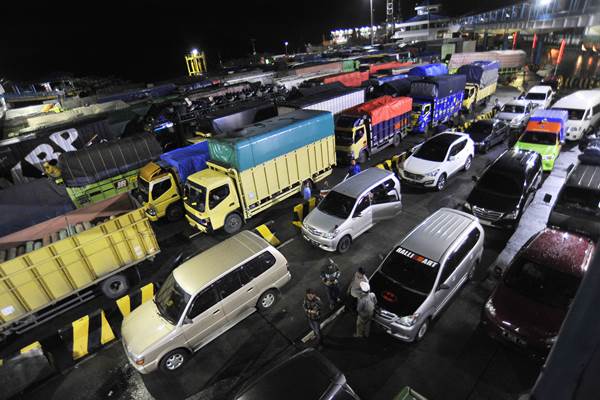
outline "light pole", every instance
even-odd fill
[[[288,53],[288,43],[289,45],[288,41],[286,41],[284,42],[285,48],[285,54],[287,57]]]
[[[373,0],[370,0],[370,31],[371,35],[370,36],[371,42],[371,46],[375,45],[374,44],[374,40],[373,21]]]

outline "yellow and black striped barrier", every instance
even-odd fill
[[[300,229],[302,227],[302,223],[304,219],[308,214],[316,205],[316,197],[312,197],[307,201],[305,201],[297,205],[293,209],[293,220],[292,224]]]
[[[400,165],[408,156],[408,152],[404,152],[394,156],[390,159],[385,160],[378,164],[374,166],[377,168],[387,170],[397,175],[399,174]]]
[[[277,246],[282,243],[269,228],[266,224],[262,224],[254,229],[253,231],[264,239],[273,246]]]
[[[33,350],[40,349],[41,351],[42,347],[40,343],[40,342],[37,341],[27,346],[22,348],[17,352],[6,357],[6,359],[0,359],[0,367],[4,365],[5,361],[5,360],[8,361],[18,356],[19,355],[25,354]]]
[[[77,360],[98,350],[108,343],[116,339],[120,334],[120,328],[122,320],[136,308],[153,297],[154,293],[154,285],[150,283],[130,294],[116,300],[116,306],[108,310],[98,310],[79,319],[73,322],[67,327],[59,332],[61,339],[71,353],[73,360]]]
[[[600,88],[600,78],[586,78],[572,77],[564,78],[561,88],[580,89],[591,89]]]

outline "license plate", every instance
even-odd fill
[[[522,339],[511,333],[506,331],[503,331],[502,334],[503,337],[509,341],[520,346],[524,345],[524,343]]]

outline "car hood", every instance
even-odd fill
[[[521,335],[537,340],[541,340],[552,337],[557,335],[559,331],[566,314],[567,310],[546,305],[526,297],[515,291],[503,284],[500,285],[491,297],[491,301],[496,313],[494,318],[500,325]]]
[[[517,149],[534,151],[542,155],[556,154],[557,150],[557,145],[549,145],[537,144],[518,141],[515,146]]]
[[[487,139],[490,135],[490,133],[469,133],[470,138],[476,143],[478,142],[482,142]]]
[[[520,199],[503,195],[501,192],[489,192],[475,187],[467,198],[467,202],[472,206],[476,206],[482,208],[493,211],[497,211],[505,213],[508,212],[512,212],[517,206]]]
[[[509,113],[505,112],[499,112],[495,117],[495,118],[503,120],[514,120],[512,119],[517,118],[520,120],[524,118],[524,114]]]
[[[430,172],[435,169],[440,168],[442,164],[441,162],[431,161],[426,160],[412,156],[406,159],[403,165],[403,169],[407,172],[415,174],[420,174],[422,175]]]
[[[153,301],[147,301],[131,312],[123,321],[121,329],[122,337],[123,341],[129,352],[135,355],[142,355],[144,351],[173,331],[175,327],[159,315],[158,310]]]
[[[370,280],[371,291],[377,296],[378,304],[381,308],[393,313],[400,317],[413,315],[425,300],[427,296],[408,290],[402,286],[392,281],[384,275],[378,272]]]
[[[321,212],[318,208],[314,208],[308,215],[304,220],[304,224],[309,226],[321,232],[330,232],[335,230],[337,224],[338,228],[345,220],[335,216]]]

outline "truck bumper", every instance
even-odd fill
[[[201,224],[201,223],[197,221],[193,218],[186,214],[186,219],[191,227],[198,229],[201,232],[206,233],[210,231],[210,229],[208,225]]]

